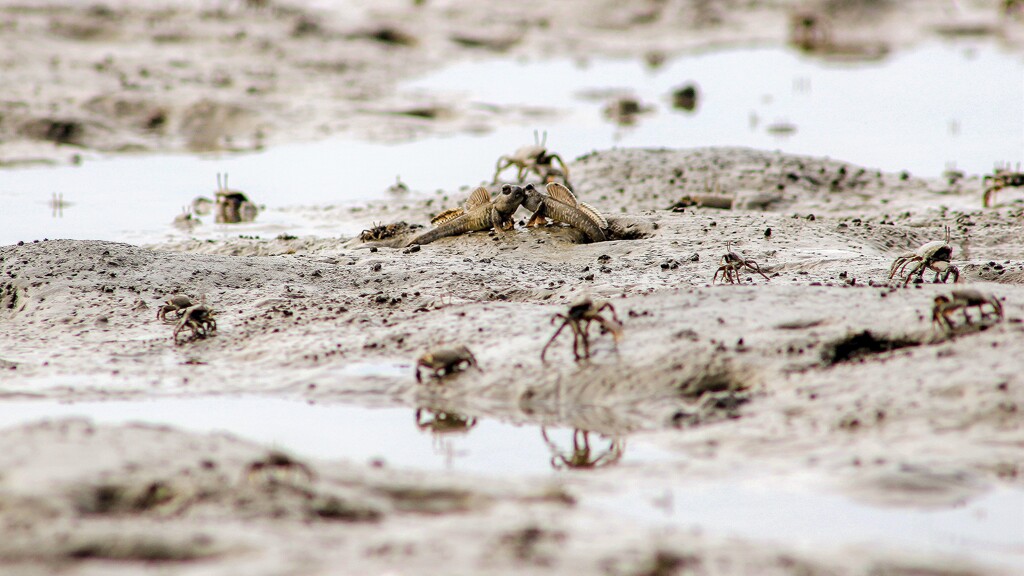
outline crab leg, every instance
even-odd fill
[[[562,319],[563,321],[562,325],[558,328],[554,334],[549,340],[542,350],[541,357],[542,362],[544,361],[546,352],[549,347],[557,338],[565,327],[570,324],[570,319],[561,314],[555,314],[552,319],[552,324],[557,319]]]

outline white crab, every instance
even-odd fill
[[[907,285],[915,275],[923,281],[923,273],[929,269],[935,272],[935,280],[945,283],[951,274],[955,283],[959,281],[959,269],[950,263],[952,252],[952,247],[949,243],[950,235],[950,228],[945,226],[945,239],[941,241],[934,241],[926,243],[913,252],[907,252],[897,257],[891,266],[889,276],[890,280],[898,275],[904,279],[903,286]],[[907,268],[912,264],[914,265],[907,273]]]

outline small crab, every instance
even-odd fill
[[[568,180],[569,171],[564,162],[557,154],[549,153],[546,147],[546,131],[542,140],[536,131],[534,133],[535,141],[534,145],[523,146],[510,156],[504,156],[499,157],[492,183],[497,183],[500,173],[509,167],[514,165],[518,169],[517,174],[518,182],[522,182],[528,173],[533,172],[544,182],[550,182],[557,179]],[[556,159],[561,169],[556,168],[553,163]]]
[[[607,438],[609,445],[606,450],[593,454],[590,442],[590,432],[578,429],[573,429],[572,450],[567,454],[562,452],[556,444],[549,437],[546,430],[543,426],[541,430],[542,436],[552,453],[551,464],[553,468],[558,469],[568,468],[575,469],[586,469],[599,468],[617,463],[623,456],[625,445],[623,440],[619,438]]]
[[[582,359],[590,358],[589,337],[589,329],[592,322],[597,322],[603,330],[611,333],[616,344],[620,341],[622,334],[622,326],[616,314],[614,307],[609,302],[595,302],[588,296],[583,296],[571,305],[567,314],[558,313],[553,315],[551,323],[561,320],[561,324],[542,350],[541,355],[542,362],[544,361],[547,349],[552,345],[565,327],[570,326],[574,336],[573,349],[574,357],[577,362]],[[605,309],[610,310],[612,318],[608,319],[600,314]],[[582,346],[583,355],[579,354]]]
[[[216,332],[216,324],[213,311],[210,307],[205,304],[198,304],[186,308],[181,313],[171,339],[178,343],[178,334],[187,329],[191,330],[191,336],[193,340],[196,339],[206,338]]]
[[[416,408],[415,415],[417,428],[436,434],[464,433],[475,427],[477,423],[477,418],[470,416],[465,416],[451,411]]]
[[[952,274],[955,284],[959,279],[959,269],[955,266],[950,264],[952,253],[952,247],[949,243],[950,235],[950,228],[945,226],[945,239],[941,241],[934,241],[926,243],[913,252],[907,252],[897,257],[890,268],[889,279],[899,276],[904,278],[903,286],[907,285],[915,275],[923,281],[923,275],[927,268],[935,272],[935,281],[945,282]],[[912,263],[916,264],[906,273],[907,267]]]
[[[228,176],[224,173],[222,182],[221,174],[217,174],[218,188],[216,192],[216,223],[229,223],[250,222],[255,220],[259,210],[257,206],[249,200],[245,194],[239,191],[228,189]]]
[[[186,309],[195,305],[195,304],[188,296],[177,294],[170,297],[163,306],[157,310],[157,319],[169,324],[177,323],[184,314]],[[167,315],[173,313],[176,317],[168,320]]]
[[[997,322],[1003,320],[1003,311],[1002,306],[998,298],[992,295],[983,293],[977,289],[964,289],[954,290],[948,295],[939,295],[934,298],[934,304],[932,310],[932,319],[934,324],[948,333],[954,331],[955,327],[949,316],[958,310],[962,310],[965,325],[972,325],[972,320],[968,312],[968,308],[977,308],[981,316],[981,320],[984,321],[994,314]],[[984,309],[986,305],[992,309],[988,312]]]
[[[724,281],[731,283],[737,283],[741,280],[739,272],[743,267],[756,272],[766,279],[770,281],[770,279],[761,269],[757,262],[751,259],[744,258],[737,253],[732,251],[729,245],[728,252],[720,259],[720,264],[713,277],[713,285],[719,274],[722,274]]]
[[[983,196],[983,207],[990,207],[994,202],[996,193],[1007,187],[1024,187],[1024,172],[1020,172],[1020,166],[1018,163],[1017,171],[1011,171],[1007,168],[997,168],[993,175],[988,175],[983,178],[983,182],[986,186]]]
[[[306,464],[279,450],[271,450],[264,458],[251,462],[245,469],[245,479],[251,482],[258,480],[274,484],[280,484],[285,482],[294,484],[293,477],[306,483],[312,483],[316,477],[312,469]]]
[[[420,369],[425,368],[433,370],[434,378],[439,379],[452,373],[466,369],[471,366],[478,367],[475,357],[466,346],[460,345],[455,347],[435,349],[424,354],[416,362],[415,372],[417,382],[422,382]]]
[[[370,229],[363,230],[360,234],[359,239],[363,242],[370,242],[386,240],[401,235],[406,234],[422,226],[418,225],[411,225],[404,221],[394,222],[396,223],[382,224],[374,223]]]

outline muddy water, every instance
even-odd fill
[[[86,417],[99,423],[120,424],[135,422],[166,425],[197,432],[224,432],[309,457],[350,460],[360,463],[382,462],[389,466],[506,477],[546,474],[567,467],[559,456],[570,454],[573,446],[573,431],[565,429],[541,429],[535,426],[525,426],[432,411],[390,407],[368,408],[343,405],[321,405],[299,400],[251,397],[200,398],[67,403],[62,402],[9,400],[0,403],[0,427],[8,427],[46,418],[65,417]],[[617,462],[634,463],[664,460],[670,457],[668,453],[648,445],[632,444],[626,449],[623,439],[618,442],[622,456]],[[588,437],[593,456],[598,457],[616,441],[594,433]]]
[[[11,400],[0,403],[0,429],[47,418],[82,417],[104,424],[150,423],[204,433],[227,433],[307,457],[346,460],[392,467],[506,478],[536,477],[573,470],[571,463],[594,463],[571,472],[601,475],[600,468],[619,466],[641,466],[651,470],[685,464],[686,455],[669,453],[634,438],[611,439],[594,433],[586,437],[567,429],[549,429],[405,408],[319,405],[303,401],[254,397],[233,397],[66,403],[47,401]],[[998,565],[1024,568],[1024,491],[996,489],[947,508],[909,508],[870,506],[831,492],[816,477],[760,476],[751,470],[726,481],[677,483],[672,475],[652,474],[616,488],[613,494],[584,494],[581,503],[668,529],[709,531],[716,534],[798,545],[806,549],[872,547],[926,555],[950,554]],[[578,452],[585,445],[591,449],[586,456]]]
[[[994,42],[971,41],[928,45],[874,62],[832,63],[807,58],[784,48],[742,48],[681,57],[653,70],[636,61],[572,61],[522,62],[495,59],[456,65],[405,86],[410,93],[444,94],[460,106],[520,106],[558,112],[546,125],[549,147],[568,161],[589,151],[617,145],[683,147],[735,145],[838,158],[871,167],[934,177],[950,166],[972,173],[988,173],[996,162],[1017,162],[1024,156],[1022,58],[1002,51]],[[332,236],[357,233],[328,219],[314,220],[288,212],[287,207],[344,205],[387,197],[397,175],[415,192],[449,191],[491,179],[496,158],[532,141],[532,127],[490,127],[482,134],[431,137],[401,144],[369,143],[341,137],[242,155],[120,157],[85,161],[83,165],[5,170],[0,177],[0,201],[4,206],[0,244],[47,238],[102,239],[144,243],[184,237],[221,238],[248,235],[271,237],[281,234]],[[210,219],[190,233],[175,230],[169,223],[195,196],[214,192],[217,172],[229,172],[231,184],[268,208],[254,224],[216,225]],[[632,94],[652,109],[627,127],[605,119],[601,109],[617,94]],[[697,106],[692,112],[671,108],[670,91],[690,81],[700,88]]]

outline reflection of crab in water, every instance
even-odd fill
[[[939,295],[935,297],[932,312],[933,323],[948,333],[954,332],[956,326],[949,317],[957,310],[961,310],[964,320],[964,327],[972,326],[972,319],[968,312],[968,308],[977,308],[983,324],[991,315],[995,315],[995,323],[1003,320],[1003,308],[998,298],[992,295],[983,293],[975,289],[967,289],[953,290],[949,296]],[[986,312],[985,306],[991,308],[991,312]]]
[[[246,479],[251,482],[260,481],[271,484],[279,484],[284,483],[295,484],[295,479],[309,484],[314,481],[315,475],[312,469],[306,464],[295,459],[286,453],[276,450],[272,450],[264,458],[251,462],[245,469]]]
[[[1017,171],[1011,171],[1007,168],[997,168],[993,174],[985,176],[983,180],[985,187],[983,198],[983,207],[990,207],[994,202],[996,193],[1007,187],[1024,187],[1024,172],[1020,172],[1020,166],[1018,163]]]
[[[588,296],[582,296],[570,306],[567,314],[556,313],[551,320],[551,324],[560,319],[562,323],[541,351],[541,361],[544,362],[546,351],[557,338],[566,326],[570,327],[574,336],[573,349],[575,360],[590,358],[589,337],[589,329],[592,322],[597,322],[604,332],[610,332],[616,344],[622,339],[622,326],[616,314],[614,307],[608,302],[595,302]],[[606,309],[610,310],[612,318],[609,319],[599,314]],[[582,346],[583,355],[579,354]]]
[[[452,348],[440,348],[432,350],[424,354],[417,360],[415,372],[417,382],[422,382],[420,369],[425,368],[433,370],[434,379],[440,379],[452,373],[464,370],[472,366],[479,369],[476,359],[466,346],[460,345]]]
[[[416,426],[421,430],[428,431],[434,434],[466,433],[477,425],[477,418],[469,416],[469,417],[451,411],[418,408],[415,412]]]
[[[740,278],[739,271],[744,268],[755,271],[767,280],[771,280],[761,269],[759,265],[752,259],[748,259],[743,257],[737,253],[732,251],[730,247],[725,255],[722,256],[719,267],[716,271],[713,277],[713,284],[717,279],[720,272],[723,276],[724,280],[730,283],[739,282]]]
[[[959,269],[955,266],[950,264],[952,253],[952,247],[949,243],[950,237],[950,228],[945,226],[945,241],[933,241],[924,244],[915,251],[902,254],[896,258],[891,266],[889,276],[890,280],[896,276],[902,276],[906,272],[904,279],[903,286],[907,285],[915,275],[922,282],[924,272],[929,269],[935,272],[935,281],[945,283],[951,274],[955,284],[959,279]],[[907,266],[914,264],[910,271],[906,273]]]
[[[397,236],[405,234],[421,227],[420,225],[411,225],[403,221],[387,224],[375,224],[369,229],[363,230],[360,234],[359,239],[363,242],[369,242],[385,240]]]
[[[511,166],[517,166],[517,181],[521,183],[527,174],[532,172],[538,176],[542,182],[546,183],[560,180],[567,183],[569,175],[568,169],[559,155],[553,153],[549,153],[546,147],[546,131],[542,140],[535,130],[534,134],[535,144],[518,148],[511,156],[501,156],[498,160],[492,183],[497,183],[500,173]],[[556,159],[561,168],[561,170],[552,164]]]
[[[607,449],[593,454],[590,442],[590,431],[574,429],[572,439],[572,449],[568,454],[561,451],[557,444],[550,439],[546,430],[543,426],[541,430],[542,436],[552,453],[551,464],[553,468],[558,469],[570,468],[575,469],[590,469],[603,467],[617,463],[624,454],[625,442],[622,438],[610,438],[599,435],[609,442]]]

